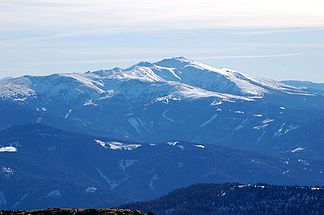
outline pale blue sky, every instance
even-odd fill
[[[104,69],[118,66],[127,67],[140,61],[154,61],[164,58],[176,56],[185,56],[218,67],[227,67],[261,77],[277,79],[298,79],[324,82],[324,68],[323,64],[324,48],[324,16],[322,10],[324,3],[319,0],[284,0],[246,0],[243,5],[240,0],[172,0],[157,1],[151,0],[91,0],[1,0],[0,7],[0,77],[17,76],[28,74],[38,75],[63,72],[84,72],[89,70]]]

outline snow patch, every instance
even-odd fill
[[[304,148],[299,147],[297,148],[292,150],[291,152],[294,153],[301,151],[305,150],[304,149]]]
[[[2,167],[1,169],[3,173],[6,177],[9,177],[15,173],[14,170],[9,167]]]
[[[307,161],[302,159],[298,159],[298,162],[303,165],[306,166],[310,166],[310,165]]]
[[[96,106],[98,105],[91,100],[86,101],[83,105],[84,106]]]
[[[212,102],[211,105],[212,106],[218,106],[222,104],[223,103],[222,100],[216,100]]]
[[[197,144],[193,146],[195,146],[195,147],[204,149],[205,147],[206,146],[199,144]]]
[[[139,144],[127,144],[115,141],[108,142],[104,142],[99,140],[95,140],[96,143],[100,145],[104,148],[106,149],[117,150],[133,150],[139,147],[141,147],[141,145]]]
[[[260,114],[255,114],[252,116],[258,117],[262,117],[264,115]]]
[[[171,146],[176,146],[178,143],[178,141],[170,141],[165,144],[167,144]]]
[[[15,98],[14,101],[18,101],[23,102],[27,100],[26,96],[25,98]]]
[[[42,111],[45,112],[48,110],[44,107],[40,108],[37,107],[36,110],[38,112]]]
[[[29,79],[27,78],[16,78],[14,79],[10,79],[6,81],[1,82],[0,87],[0,99],[11,99],[14,101],[24,101],[29,97],[36,96],[36,94],[34,90],[30,87],[31,83]]]
[[[267,124],[273,122],[275,120],[273,119],[267,119],[262,121],[263,124]]]
[[[182,150],[184,150],[185,147],[181,145],[177,144],[179,145],[176,146]]]
[[[318,191],[322,189],[323,188],[317,187],[311,187],[310,189],[313,191]]]
[[[280,128],[279,130],[274,133],[273,138],[278,137],[279,137],[290,132],[299,128],[300,126],[292,124],[290,124],[287,128],[286,123],[283,123]]]
[[[265,128],[269,126],[269,122],[270,123],[274,121],[274,119],[266,119],[262,121],[262,125],[256,126],[252,128],[255,129],[260,130]]]
[[[286,130],[285,133],[286,134],[290,132],[299,128],[301,127],[298,125],[290,124]]]
[[[87,193],[93,193],[97,191],[97,188],[95,187],[87,187],[85,191]]]
[[[261,130],[269,126],[269,124],[266,124],[262,125],[253,127],[253,129],[260,130]]]
[[[0,147],[0,152],[17,152],[17,148],[13,146],[3,146],[5,147]]]
[[[281,174],[285,175],[289,173],[290,171],[291,170],[287,170],[285,171]]]
[[[226,194],[227,193],[222,191],[222,192],[220,196],[225,196]]]
[[[168,104],[172,101],[181,101],[181,98],[171,95],[166,96],[160,97],[159,97],[153,100],[152,103],[157,102],[161,102],[165,104]]]
[[[71,113],[72,111],[72,110],[71,108],[65,116],[65,119],[67,119]]]

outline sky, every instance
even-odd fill
[[[81,72],[118,67],[126,68],[141,61],[155,61],[176,56],[183,56],[209,64],[216,67],[224,67],[234,69],[255,76],[280,80],[292,79],[297,80],[307,80],[317,82],[324,82],[324,64],[322,63],[324,54],[324,0],[173,0],[47,0],[0,0],[0,77],[13,77],[25,75],[42,75],[54,73],[73,72]]]

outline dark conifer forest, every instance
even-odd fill
[[[184,188],[178,189],[158,199],[152,201],[136,203],[120,206],[126,208],[142,210],[146,212],[151,212],[157,215],[246,215],[256,214],[269,215],[310,215],[317,214],[319,215],[324,213],[324,189],[320,187],[294,186],[278,186],[262,184],[253,185],[229,184],[200,184],[194,185]]]

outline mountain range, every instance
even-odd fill
[[[324,93],[323,85],[300,81],[286,81],[282,82],[257,78],[224,68],[215,68],[181,56],[153,63],[142,62],[126,69],[117,68],[83,73],[54,74],[46,76],[26,76],[0,80],[0,208],[13,209],[34,209],[46,207],[102,207],[113,206],[132,201],[147,200],[158,197],[176,188],[196,183],[216,183],[227,182],[318,185],[323,185],[324,173]]]

